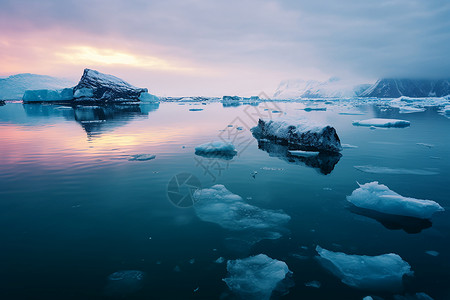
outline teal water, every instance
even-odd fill
[[[222,279],[227,276],[226,263],[215,263],[216,258],[235,259],[263,253],[272,258],[284,261],[292,272],[293,285],[282,299],[360,299],[370,294],[392,299],[393,293],[363,291],[347,286],[321,266],[314,257],[316,244],[330,250],[363,255],[397,253],[411,265],[415,276],[405,279],[405,290],[400,294],[424,292],[436,299],[450,299],[450,223],[448,210],[450,189],[450,119],[438,114],[437,108],[430,107],[424,112],[400,115],[397,109],[363,102],[356,107],[363,115],[339,114],[349,108],[339,103],[328,105],[327,111],[304,111],[305,103],[280,103],[273,106],[270,102],[254,106],[223,107],[221,103],[151,104],[103,109],[8,103],[0,108],[0,299],[108,299],[105,289],[108,275],[121,270],[139,270],[146,273],[144,285],[137,291],[126,295],[126,299],[235,299]],[[179,208],[168,199],[167,190],[170,179],[180,173],[194,174],[204,188],[220,183],[252,205],[265,209],[282,210],[291,217],[281,237],[248,244],[230,242],[231,233],[217,224],[202,221],[196,214],[195,207]],[[293,115],[331,124],[336,128],[342,143],[358,147],[344,149],[340,158],[310,164],[287,157],[276,149],[260,149],[248,129],[256,124],[257,118],[274,110],[281,110],[270,116]],[[433,215],[432,224],[401,225],[353,212],[345,199],[358,185],[377,180],[400,195],[437,201],[447,211]],[[196,156],[194,149],[197,145],[221,139],[233,140],[239,155],[228,161]],[[374,117],[408,119],[412,125],[406,128],[374,129],[352,126],[352,120]],[[353,167],[362,165],[425,171],[421,174],[387,174],[365,173]],[[147,161],[129,161],[129,156],[137,154],[154,154],[157,158]],[[304,284],[314,280],[321,282],[321,288],[308,287]],[[438,251],[437,257],[425,253],[429,250]],[[200,107],[203,111],[189,111]]]

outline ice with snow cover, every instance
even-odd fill
[[[35,102],[67,102],[73,100],[73,88],[66,88],[64,89],[57,89],[53,90],[49,89],[31,90],[26,90],[24,94],[22,99],[24,103]]]
[[[366,126],[383,127],[387,128],[394,127],[401,128],[410,126],[410,122],[405,120],[393,119],[373,118],[372,119],[362,120],[353,121],[353,125],[358,126]]]
[[[253,135],[259,139],[266,139],[273,140],[282,144],[294,145],[300,148],[299,150],[310,150],[321,151],[338,152],[342,150],[340,140],[334,128],[329,125],[322,124],[318,124],[310,120],[300,119],[280,118],[276,120],[266,119],[259,119],[257,127],[252,128]]]
[[[74,97],[76,102],[91,101],[99,101],[103,102],[118,101],[139,101],[139,97],[144,93],[148,93],[148,90],[144,88],[139,88],[135,87],[121,79],[115,76],[101,73],[95,70],[85,69],[81,79],[78,84],[74,88]]]
[[[227,261],[227,265],[228,277],[223,279],[230,289],[233,292],[243,299],[259,299],[257,300],[269,299],[274,291],[276,290],[282,293],[286,293],[289,286],[280,284],[288,276],[292,273],[285,262],[273,259],[264,254],[258,254],[260,255],[252,256],[247,258]]]
[[[340,279],[345,284],[352,287],[364,290],[377,291],[389,291],[394,292],[403,290],[403,275],[413,275],[410,265],[402,259],[399,255],[392,253],[375,256],[355,255],[350,255],[340,252],[333,252],[317,246],[316,249],[319,255],[318,259],[322,266],[331,272]]]
[[[248,243],[255,243],[263,239],[276,239],[280,238],[285,230],[283,226],[290,220],[290,216],[279,210],[263,209],[249,204],[244,201],[242,197],[231,192],[223,185],[218,184],[211,187],[195,191],[194,196],[196,203],[194,207],[197,215],[203,221],[215,223],[228,230],[243,233],[248,233]]]
[[[373,210],[388,214],[406,216],[424,219],[429,219],[435,212],[444,211],[444,209],[437,203],[431,200],[423,200],[412,198],[402,196],[391,190],[386,186],[375,181],[360,186],[358,189],[354,190],[350,196],[347,196],[347,200],[356,206],[359,207]]]
[[[195,148],[195,154],[205,156],[218,156],[231,157],[236,156],[237,152],[234,145],[230,143],[219,141],[214,141],[216,142],[211,142],[203,144],[200,145]]]

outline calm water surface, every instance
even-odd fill
[[[377,295],[390,300],[394,294],[362,291],[347,286],[327,271],[314,259],[316,246],[352,254],[376,255],[393,252],[398,254],[411,265],[415,277],[405,279],[405,293],[425,292],[435,299],[450,299],[450,222],[449,218],[450,170],[450,120],[438,114],[435,107],[420,113],[399,114],[397,109],[363,103],[355,108],[337,103],[328,105],[327,111],[304,112],[305,103],[277,103],[280,113],[272,113],[273,119],[282,114],[296,115],[333,124],[343,143],[358,147],[344,149],[341,157],[305,162],[286,155],[286,149],[259,145],[247,128],[255,125],[255,118],[277,109],[267,104],[256,106],[223,107],[221,103],[151,104],[110,108],[78,108],[10,103],[0,109],[0,299],[106,299],[105,290],[108,275],[121,270],[139,270],[146,273],[145,283],[141,290],[129,295],[128,299],[234,299],[222,278],[227,277],[226,263],[215,263],[216,258],[235,259],[263,253],[273,258],[286,262],[293,274],[294,285],[282,299],[360,299],[368,295]],[[168,183],[173,176],[183,172],[194,174],[205,188],[220,183],[250,204],[265,209],[282,210],[291,217],[280,238],[245,243],[227,230],[214,223],[204,222],[195,214],[195,207],[181,208],[170,202],[167,195]],[[439,202],[447,211],[435,215],[431,223],[399,224],[382,218],[352,211],[345,198],[361,184],[376,180],[402,195]],[[196,156],[194,149],[197,145],[221,139],[231,139],[237,147],[239,155],[228,161]],[[352,120],[372,117],[399,118],[411,121],[411,127],[399,129],[372,129],[352,126]],[[425,175],[364,173],[353,167],[363,165],[423,171]],[[130,154],[154,154],[157,158],[147,161],[129,161]],[[314,280],[321,282],[321,288],[308,287],[304,284]],[[339,114],[357,110],[364,115]],[[438,251],[437,257],[425,253],[429,250]],[[203,111],[189,111],[200,107]]]

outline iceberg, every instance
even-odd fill
[[[158,97],[147,92],[142,92],[144,93],[141,93],[138,99],[142,102],[159,103],[159,101],[160,101]]]
[[[91,102],[125,102],[140,101],[141,94],[143,99],[147,99],[149,96],[145,94],[149,91],[144,88],[139,88],[135,87],[115,76],[101,73],[95,70],[85,69],[83,74],[78,84],[73,88],[75,101],[76,103]]]
[[[49,89],[31,90],[26,90],[24,94],[22,99],[24,103],[29,103],[52,102],[69,102],[73,100],[73,88],[66,88],[64,89],[53,90]]]
[[[127,297],[137,292],[143,288],[144,284],[145,277],[145,273],[141,271],[135,270],[126,270],[113,273],[107,277],[107,284],[105,288],[105,295],[109,297],[113,297],[122,298]]]
[[[394,292],[403,290],[403,275],[413,276],[413,273],[409,264],[402,259],[399,255],[392,253],[375,256],[355,255],[350,255],[340,252],[333,252],[317,246],[316,249],[319,255],[317,258],[323,267],[328,270],[341,280],[345,284],[352,287],[364,290],[377,291],[389,291]]]
[[[370,126],[379,127],[389,128],[391,127],[402,128],[410,126],[410,122],[405,120],[391,119],[376,118],[372,118],[372,119],[353,121],[353,125],[358,126],[365,126],[372,127]]]
[[[423,200],[401,196],[390,189],[386,186],[375,181],[360,186],[358,189],[354,190],[350,196],[347,196],[347,201],[358,207],[393,215],[405,216],[423,219],[429,219],[434,213],[445,210],[439,204],[431,200]]]
[[[285,262],[273,259],[264,254],[259,254],[259,255],[248,257],[243,259],[231,260],[227,262],[228,277],[223,279],[231,291],[237,295],[240,299],[248,299],[269,300],[273,292],[277,291],[283,294],[287,294],[289,286],[287,284],[283,285],[283,281],[287,281],[292,273]]]
[[[195,149],[195,154],[198,155],[206,157],[212,157],[217,158],[230,159],[234,157],[237,153],[237,152],[234,145],[230,143],[220,141],[217,141],[213,142],[207,143],[197,146]]]
[[[263,209],[249,204],[244,201],[242,197],[231,192],[223,185],[218,184],[208,188],[196,190],[193,196],[196,201],[194,207],[196,215],[202,220],[206,222],[216,223],[223,228],[228,230],[245,236],[246,242],[252,244],[264,239],[277,239],[281,237],[282,233],[286,231],[284,227],[291,217],[280,210]]]
[[[326,151],[329,152],[338,152],[342,150],[340,140],[334,128],[328,125],[317,124],[308,120],[296,120],[285,118],[280,118],[276,120],[264,119],[259,119],[257,126],[251,129],[254,136],[258,139],[268,139],[284,145],[296,146],[299,149],[290,149],[293,150]]]

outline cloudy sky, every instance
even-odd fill
[[[359,82],[371,82],[380,77],[450,77],[450,0],[338,0],[286,1],[242,0],[238,1],[176,0],[153,1],[147,0],[0,0],[0,76],[27,72],[79,79],[85,66],[116,75],[135,85],[149,88],[150,92],[160,95],[207,95],[272,93],[282,79],[311,79],[324,80],[334,76]]]

